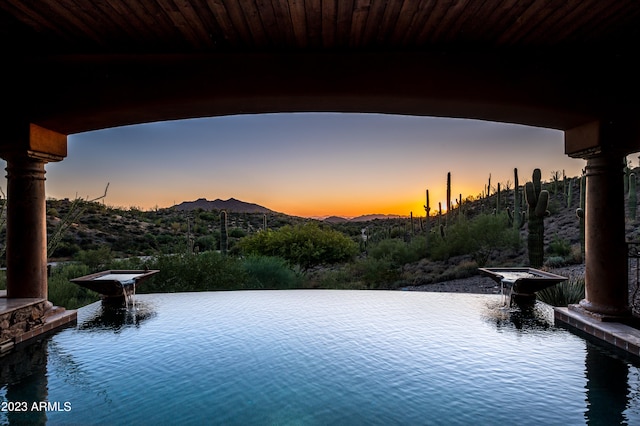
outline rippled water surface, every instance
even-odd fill
[[[135,309],[106,310],[99,302],[79,310],[79,326],[58,332],[45,342],[46,371],[35,386],[23,378],[0,381],[0,402],[18,394],[14,388],[50,401],[70,402],[71,411],[49,411],[46,415],[51,424],[300,424],[307,425],[473,424],[564,425],[603,421],[619,424],[639,424],[638,367],[614,357],[564,329],[554,327],[547,311],[527,318],[500,309],[500,296],[414,292],[305,290],[137,295]]]

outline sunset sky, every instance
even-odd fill
[[[452,173],[452,197],[477,195],[482,192],[490,173],[492,185],[513,181],[513,168],[517,166],[521,184],[530,179],[533,168],[541,168],[543,179],[549,180],[552,172],[565,170],[567,176],[578,176],[585,164],[584,160],[571,159],[564,154],[563,135],[560,131],[506,124],[470,120],[373,114],[295,113],[232,116],[137,125],[72,135],[68,139],[68,156],[63,162],[47,164],[47,196],[55,198],[94,198],[100,196],[109,182],[109,188],[105,203],[116,207],[160,208],[200,198],[212,200],[233,198],[261,205],[276,211],[297,216],[321,216],[336,215],[348,217],[375,213],[424,216],[425,190],[429,189],[432,209],[445,200],[447,171]]]

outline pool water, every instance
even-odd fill
[[[90,424],[387,425],[516,424],[520,425],[617,424],[640,424],[639,366],[616,356],[553,324],[552,313],[541,305],[529,316],[501,307],[501,296],[391,291],[290,290],[137,295],[135,307],[115,309],[96,303],[79,310],[78,326],[66,329],[10,355],[31,362],[28,371],[5,367],[0,382],[0,401],[46,401],[53,403],[45,411],[22,413],[0,412],[0,423],[28,420],[61,424]],[[10,363],[10,357],[2,357],[0,363]]]

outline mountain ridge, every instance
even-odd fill
[[[250,203],[239,200],[232,197],[226,200],[218,198],[212,201],[207,200],[206,198],[200,198],[194,201],[183,201],[173,207],[180,211],[190,211],[198,209],[209,210],[226,210],[241,213],[276,213],[276,212],[263,206],[254,203]]]
[[[212,201],[202,198],[192,201],[184,201],[173,206],[177,211],[192,211],[197,209],[208,210],[225,210],[238,213],[279,213],[261,205],[243,201],[232,197],[226,200],[218,198]],[[334,215],[323,218],[315,218],[329,223],[364,222],[379,219],[395,219],[403,217],[395,214],[366,214],[351,218],[348,218]]]

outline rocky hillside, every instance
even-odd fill
[[[275,229],[287,224],[295,224],[311,220],[277,213],[258,205],[232,199],[209,201],[205,199],[182,203],[171,208],[145,212],[134,208],[128,209],[110,208],[96,202],[76,202],[69,200],[47,200],[47,220],[49,240],[56,243],[50,257],[54,259],[72,257],[81,250],[88,250],[108,246],[116,256],[143,255],[182,252],[186,250],[210,250],[218,248],[220,231],[220,208],[228,210],[228,230],[231,243],[248,234],[263,228],[266,222],[268,228]],[[545,247],[556,242],[579,251],[580,243],[580,233],[579,220],[575,214],[580,202],[579,178],[569,180],[571,187],[571,196],[561,180],[557,185],[547,182],[544,187],[552,193],[549,204],[550,217],[545,218]],[[488,198],[472,201],[464,206],[465,214],[470,217],[480,212],[492,212],[496,207],[496,194]],[[363,226],[362,222],[335,219],[322,222],[358,239]],[[403,234],[409,227],[407,218],[380,218],[375,214],[361,219],[373,218],[371,224],[389,227]],[[511,254],[509,259],[492,259],[496,262],[508,261],[513,264],[526,264],[526,240],[527,230],[525,225],[521,231],[523,246],[519,254]],[[626,241],[640,241],[640,231],[637,220],[626,219]],[[501,209],[513,207],[513,190],[501,192]],[[3,231],[0,231],[0,241],[4,240]],[[64,224],[62,233],[56,232]],[[625,203],[629,202],[627,195]],[[416,223],[421,219],[415,218]]]
[[[64,259],[72,257],[81,250],[93,250],[107,246],[117,256],[136,256],[163,253],[179,253],[187,250],[200,251],[217,249],[219,244],[221,221],[219,209],[210,210],[199,207],[181,210],[174,208],[159,209],[152,211],[143,211],[133,208],[129,209],[111,208],[96,202],[91,202],[49,199],[47,203],[47,226],[49,242],[54,245],[49,253],[51,259]],[[237,211],[228,207],[227,228],[231,244],[247,234],[262,228],[266,223],[269,228],[277,228],[287,224],[294,224],[306,220],[278,213],[262,208],[257,212]],[[225,206],[252,206],[248,203],[236,204],[232,198]],[[0,234],[0,241],[4,240]]]

